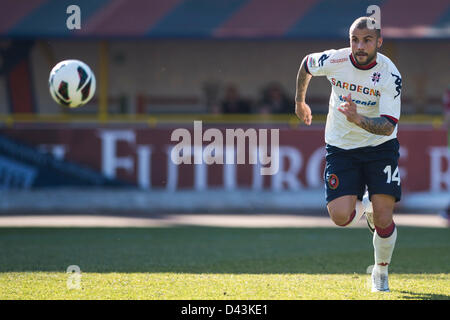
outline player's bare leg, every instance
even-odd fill
[[[393,213],[395,202],[395,198],[389,195],[379,194],[371,195],[371,199],[373,207],[373,217],[375,228],[373,239],[375,265],[372,272],[372,292],[383,291],[389,291],[388,278],[388,267],[391,261],[392,254],[394,249],[397,236],[397,230],[393,218]]]
[[[365,209],[361,201],[358,200],[356,195],[346,195],[335,199],[329,202],[327,206],[329,214],[332,220],[336,225],[344,227],[351,226],[358,222],[361,217],[364,213]]]

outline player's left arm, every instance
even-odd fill
[[[345,115],[348,121],[351,122],[365,130],[371,133],[378,135],[384,135],[388,136],[392,134],[395,128],[395,122],[387,117],[382,116],[373,118],[364,116],[357,113],[357,108],[356,104],[352,101],[351,94],[343,97],[346,102],[339,106],[338,110]]]
[[[384,135],[388,136],[392,134],[395,128],[395,125],[386,118],[382,116],[380,117],[374,118],[370,118],[365,116],[361,116],[361,118],[358,124],[357,125],[369,132],[378,135]]]

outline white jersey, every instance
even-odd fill
[[[348,121],[345,116],[337,109],[344,102],[343,97],[351,93],[352,100],[356,104],[358,113],[368,117],[377,117],[384,116],[395,125],[400,117],[402,80],[399,72],[391,60],[378,52],[376,61],[366,66],[360,66],[356,63],[351,54],[351,47],[337,50],[329,50],[322,52],[309,54],[305,62],[305,70],[313,76],[326,76],[332,85],[332,90],[329,102],[329,111],[327,117],[325,132],[325,143],[344,149],[351,149],[368,146],[375,146],[397,137],[397,124],[391,136],[376,135],[369,132]]]

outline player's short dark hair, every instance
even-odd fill
[[[374,18],[370,17],[363,16],[356,19],[352,24],[349,30],[349,34],[355,28],[362,29],[366,29],[366,28],[370,29],[372,25],[374,27],[371,29],[375,29],[378,38],[379,37],[381,36],[381,29],[379,28],[375,28],[376,26],[376,21]]]

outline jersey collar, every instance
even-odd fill
[[[371,63],[368,65],[362,66],[357,63],[352,54],[351,52],[350,54],[350,60],[353,66],[358,69],[363,70],[368,70],[372,68],[377,65],[377,64],[376,60]]]

